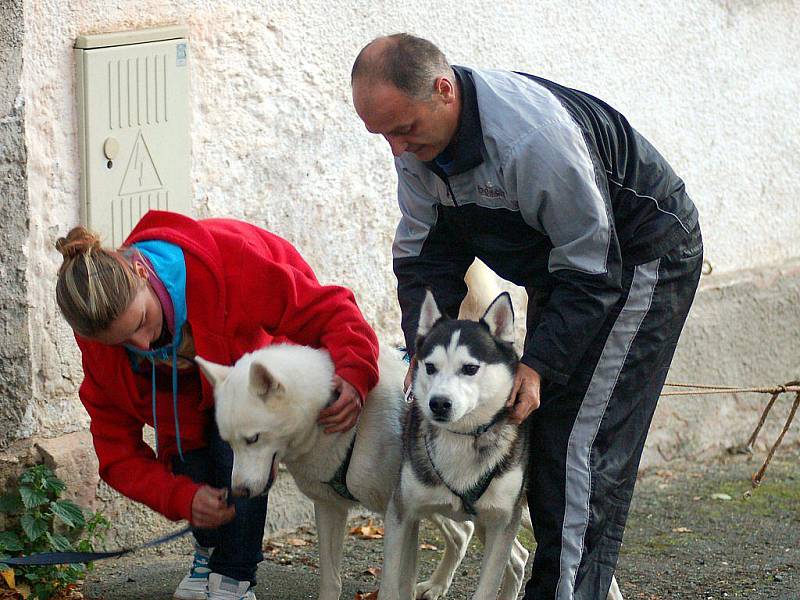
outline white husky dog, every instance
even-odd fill
[[[235,495],[254,496],[266,493],[273,483],[278,463],[285,464],[302,492],[314,502],[320,560],[320,600],[338,600],[341,592],[340,567],[348,510],[358,504],[378,513],[384,513],[400,469],[402,450],[402,422],[407,408],[402,389],[406,366],[399,351],[381,347],[379,360],[380,382],[368,396],[357,426],[346,433],[326,434],[317,422],[318,413],[331,398],[334,367],[326,350],[280,344],[244,356],[231,368],[198,358],[197,362],[214,387],[217,422],[221,437],[232,446],[234,454],[232,489]],[[419,596],[433,600],[445,594],[472,534],[471,524],[451,523],[439,518],[433,518],[446,540],[446,549],[432,587],[436,593]],[[412,581],[406,584],[406,598],[411,598]]]

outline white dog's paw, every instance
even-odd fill
[[[416,585],[416,598],[419,600],[438,600],[444,598],[448,588],[438,583],[429,580],[427,581],[421,582]]]

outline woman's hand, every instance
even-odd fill
[[[193,499],[191,508],[192,512],[191,524],[196,527],[200,528],[215,529],[231,521],[235,516],[235,507],[227,505],[227,490],[214,488],[204,484],[196,493]]]
[[[331,405],[320,411],[318,422],[325,427],[325,433],[332,433],[348,431],[355,425],[363,407],[363,400],[357,390],[349,383],[337,375],[333,377],[334,389],[339,392],[337,400]]]

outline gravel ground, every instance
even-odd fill
[[[673,463],[667,468],[644,473],[638,482],[616,575],[626,600],[704,599],[745,598],[752,600],[800,600],[800,449],[782,449],[775,457],[760,488],[750,493],[750,476],[760,465],[761,457],[727,456],[711,463]],[[93,600],[170,600],[173,586],[179,581],[190,559],[187,555],[140,556],[99,564],[86,583],[84,594]],[[314,531],[302,529],[270,540],[265,549],[265,560],[259,568],[257,594],[261,600],[296,600],[316,598],[317,556]],[[346,539],[343,579],[344,583],[343,600],[352,600],[377,589],[382,545],[380,539],[359,539],[352,535]],[[457,575],[449,598],[468,599],[476,581],[482,549],[475,541]],[[428,577],[442,543],[431,528],[422,528],[421,577]],[[360,519],[352,522],[353,528],[366,524]],[[531,539],[522,540],[530,547],[534,545]]]

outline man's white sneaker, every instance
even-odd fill
[[[208,579],[210,571],[208,564],[212,549],[195,545],[195,552],[193,562],[189,572],[181,581],[174,593],[173,598],[176,600],[206,600],[207,596]]]
[[[254,592],[250,591],[250,581],[241,581],[211,572],[208,577],[208,600],[257,600]]]

